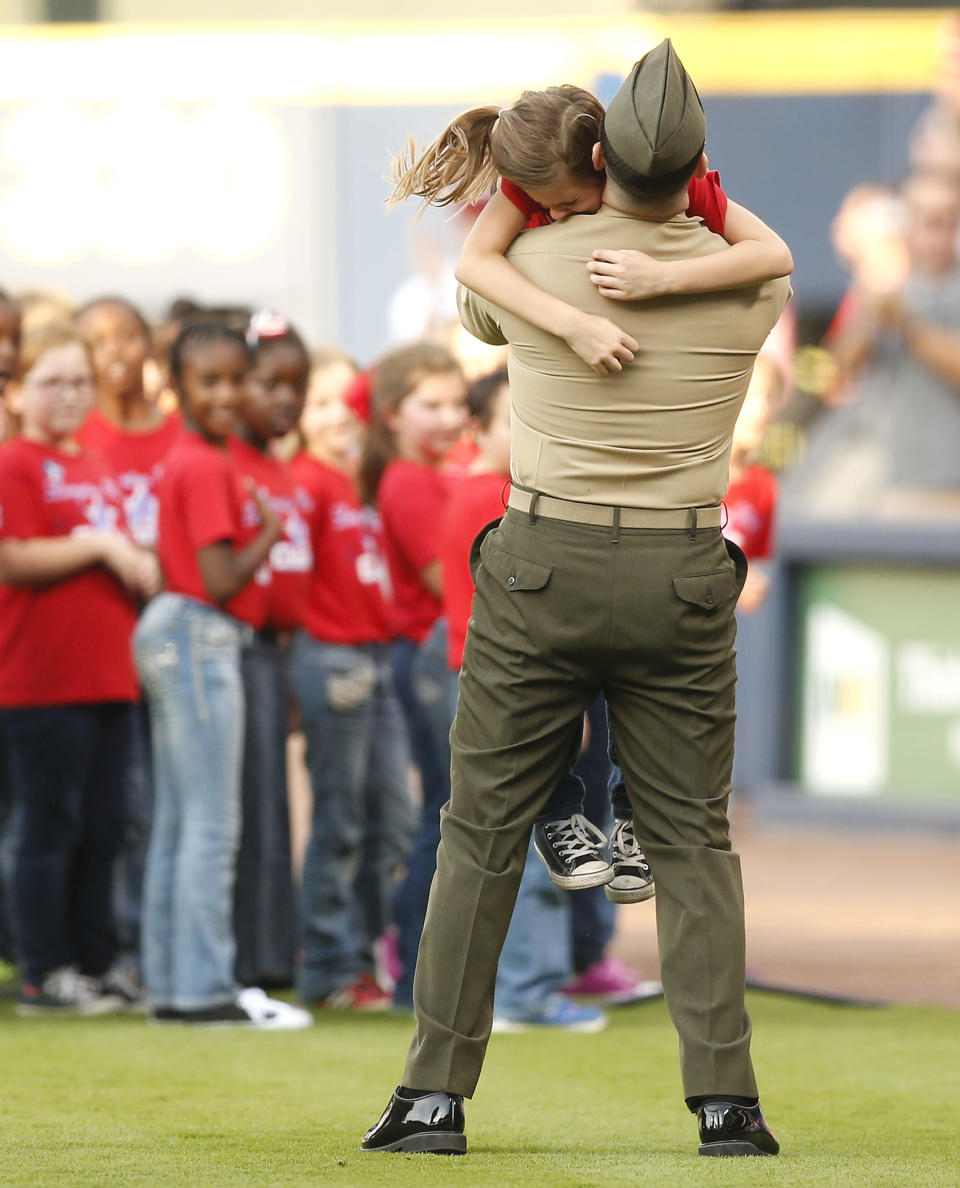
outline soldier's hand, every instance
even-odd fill
[[[586,263],[591,281],[597,286],[601,295],[616,300],[640,300],[661,296],[668,292],[668,273],[661,262],[640,251],[630,250],[597,249],[593,253],[593,258]]]
[[[599,375],[607,375],[621,371],[624,364],[632,361],[640,346],[633,338],[606,318],[579,313],[573,318],[569,328],[563,337],[573,351]]]

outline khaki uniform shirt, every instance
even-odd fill
[[[584,311],[609,318],[640,342],[637,358],[618,375],[598,377],[563,341],[469,291],[461,289],[461,319],[466,329],[485,342],[510,345],[509,373],[512,397],[512,478],[517,485],[555,497],[584,502],[637,508],[670,509],[717,504],[727,490],[732,430],[749,381],[755,357],[791,294],[786,279],[747,289],[636,302],[617,302],[601,297],[584,267],[595,248],[636,248],[662,260],[686,258],[721,250],[727,245],[698,221],[680,214],[665,222],[641,220],[603,205],[596,215],[582,215],[520,235],[507,253],[512,264],[537,285]]]

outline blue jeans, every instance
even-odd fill
[[[241,643],[250,630],[219,609],[181,595],[164,593],[148,605],[135,630],[134,647],[140,678],[150,702],[155,800],[154,822],[148,851],[143,918],[143,973],[153,1006],[194,1009],[233,1001],[238,988],[234,978],[235,946],[231,915],[236,856],[240,833],[240,784],[244,726],[244,700],[240,666]]]
[[[553,886],[547,870],[534,851],[531,841],[515,907],[498,966],[495,995],[495,1014],[513,1020],[536,1018],[547,1006],[550,1000],[573,976],[570,940],[571,901],[577,898]]]
[[[73,964],[94,977],[104,974],[116,955],[116,938],[111,898],[113,865],[123,833],[133,705],[123,701],[5,709],[0,713],[9,756],[9,771],[15,806],[12,912],[24,979],[38,985],[46,974],[63,965]]]
[[[242,786],[242,830],[237,862],[233,915],[237,949],[235,974],[241,985],[290,986],[293,979],[295,912],[291,855],[286,753],[289,701],[284,651],[274,637],[258,632],[246,642],[241,659],[246,712]]]
[[[394,1002],[401,1007],[412,1007],[413,980],[419,944],[432,880],[436,869],[436,853],[440,838],[440,810],[450,796],[449,698],[450,678],[446,655],[446,634],[444,620],[438,620],[428,639],[421,646],[403,638],[394,642],[392,653],[394,679],[406,722],[413,760],[420,772],[422,795],[419,823],[409,856],[405,875],[396,893],[394,905],[398,934],[398,954],[404,972],[394,989]]]
[[[373,943],[390,921],[396,871],[406,860],[413,824],[413,812],[407,780],[409,758],[403,717],[394,689],[387,645],[350,646],[321,642],[301,631],[292,643],[291,670],[307,744],[307,761],[313,795],[313,823],[302,874],[300,920],[302,955],[297,991],[304,1002],[316,1001],[353,982],[359,974],[374,971]]]

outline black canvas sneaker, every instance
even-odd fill
[[[617,819],[610,841],[613,869],[613,877],[603,890],[607,898],[616,903],[634,903],[641,902],[653,896],[655,892],[654,876],[635,837],[632,819]]]
[[[574,890],[604,885],[612,879],[615,872],[600,848],[606,844],[606,836],[580,813],[568,818],[536,824],[534,830],[534,845],[538,855],[547,867],[552,882],[563,890]]]

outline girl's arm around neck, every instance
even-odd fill
[[[504,255],[525,225],[523,214],[498,189],[478,217],[462,249],[456,272],[457,280],[471,290],[548,333],[564,339],[580,358],[601,375],[622,370],[622,363],[631,361],[639,347],[635,340],[606,319],[587,314],[549,294],[521,274]]]
[[[260,494],[253,483],[248,481],[248,489],[257,505],[261,526],[256,536],[243,548],[235,551],[230,540],[217,541],[198,550],[197,561],[202,582],[209,597],[218,603],[223,603],[238,593],[254,576],[258,568],[267,558],[272,547],[282,536],[282,524],[276,512]]]
[[[673,294],[687,294],[720,291],[748,287],[790,274],[793,270],[792,254],[784,241],[758,217],[740,205],[729,201],[723,235],[731,247],[722,251],[682,260],[660,261],[639,251],[598,249],[588,264],[590,276],[602,295],[617,300],[638,300]]]

